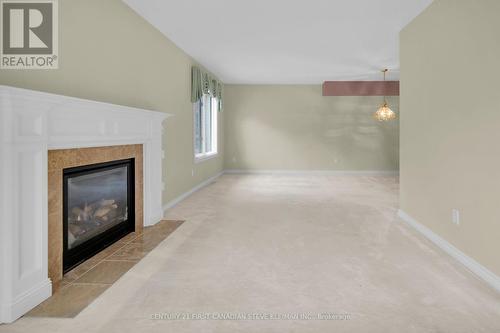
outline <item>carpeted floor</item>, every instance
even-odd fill
[[[391,177],[327,176],[224,175],[213,184],[192,195],[169,212],[167,219],[187,220],[178,229],[77,316],[70,319],[38,318],[22,318],[13,324],[0,326],[0,332],[110,332],[301,332],[500,332],[500,295],[396,218],[398,183]],[[199,320],[183,320],[187,315]],[[222,320],[224,316],[241,320]]]

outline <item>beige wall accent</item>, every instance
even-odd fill
[[[500,64],[500,19],[500,0],[467,1],[437,0],[401,32],[401,209],[437,234],[496,274],[500,276],[500,148]],[[452,224],[452,209],[460,210],[460,225]]]
[[[373,114],[383,101],[383,97],[323,97],[321,85],[225,85],[225,169],[272,169],[295,170],[360,170],[393,171],[398,170],[399,149],[398,136],[399,127],[398,120],[382,124],[373,119]],[[388,97],[392,110],[398,111],[398,97]]]
[[[223,160],[223,147],[220,143],[218,157],[201,163],[194,163],[193,126],[192,105],[190,101],[190,86],[192,59],[120,0],[59,0],[59,45],[60,51],[59,70],[0,70],[0,85],[7,85],[88,99],[167,112],[175,115],[166,122],[163,143],[166,154],[163,172],[163,177],[166,187],[163,197],[164,204],[184,193],[222,170]],[[222,144],[223,112],[219,115],[220,141]]]
[[[48,151],[48,262],[48,273],[53,285],[53,293],[57,290],[60,282],[63,276],[63,230],[62,226],[63,216],[63,169],[68,168],[112,161],[117,160],[135,158],[135,231],[140,232],[143,228],[143,145],[126,145],[122,146],[54,150]]]

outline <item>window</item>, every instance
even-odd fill
[[[214,156],[217,154],[217,123],[218,105],[219,107],[218,99],[208,94],[204,94],[202,98],[198,102],[194,103],[194,142],[195,160],[198,161],[204,160]]]

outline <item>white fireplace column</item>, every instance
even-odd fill
[[[0,86],[0,231],[0,322],[7,323],[15,320],[51,295],[51,282],[48,276],[48,169],[47,162],[48,150],[136,144],[143,144],[144,225],[153,225],[162,219],[162,123],[170,114],[104,103],[4,86]]]

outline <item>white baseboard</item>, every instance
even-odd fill
[[[462,252],[447,241],[439,236],[431,230],[418,222],[402,210],[398,210],[398,215],[402,220],[419,232],[444,251],[458,261],[475,274],[499,292],[500,292],[500,278],[479,263]]]
[[[224,171],[223,171],[206,180],[174,199],[170,201],[166,204],[163,207],[163,213],[165,217],[165,215],[167,210],[171,209],[173,207],[197,191],[208,185],[212,183],[223,174],[224,174]]]
[[[16,299],[13,303],[9,304],[2,304],[0,314],[0,323],[11,323],[16,320],[23,315],[48,298],[52,295],[52,285],[50,279],[46,279],[41,283],[37,285]]]
[[[395,170],[384,171],[372,170],[278,170],[268,169],[270,170],[262,169],[229,169],[224,171],[224,173],[229,174],[265,174],[288,175],[336,175],[343,176],[341,175],[374,176],[395,176],[399,175],[399,171]]]
[[[185,193],[170,201],[163,206],[163,214],[165,215],[167,210],[169,210],[180,202],[188,197],[195,192],[208,185],[224,174],[265,174],[288,175],[347,175],[370,176],[399,176],[399,171],[369,171],[327,170],[273,170],[251,169],[227,169],[229,170],[224,170],[216,175],[206,180]]]

